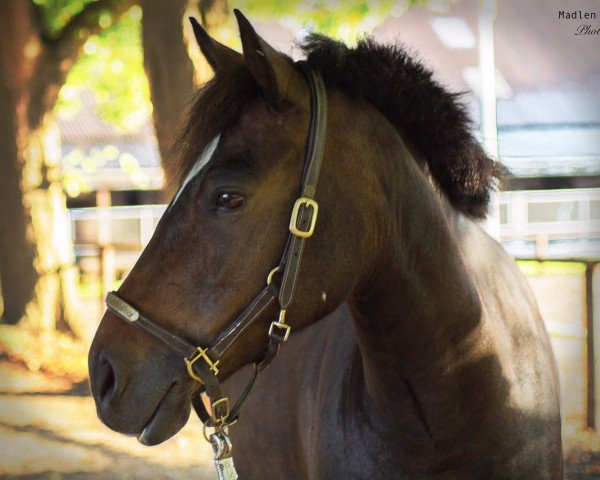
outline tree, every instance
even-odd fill
[[[193,92],[194,82],[194,71],[183,40],[182,20],[188,4],[187,0],[174,0],[167,2],[160,0],[141,0],[143,13],[142,24],[142,37],[145,67],[149,82],[153,109],[153,120],[162,159],[166,159],[175,139],[177,125]]]
[[[98,90],[111,97],[121,96],[114,102],[102,102],[103,116],[111,122],[124,126],[135,112],[140,119],[149,108],[144,75],[136,70],[97,74],[102,61],[91,46],[80,61],[82,49],[88,38],[107,45],[123,33],[132,57],[142,56],[137,33],[140,17],[143,23],[142,41],[145,66],[150,85],[154,120],[161,156],[166,159],[196,84],[208,80],[212,73],[193,45],[196,77],[185,48],[183,28],[186,5],[197,5],[202,23],[213,37],[235,47],[238,40],[231,22],[226,0],[185,1],[136,0],[6,0],[0,22],[0,202],[0,286],[4,303],[3,321],[15,323],[25,315],[39,325],[51,328],[62,318],[71,324],[67,292],[74,289],[71,248],[65,235],[65,199],[60,184],[60,151],[52,134],[52,112],[68,73],[72,84],[94,81]],[[254,19],[288,18],[287,25],[294,29],[303,27],[324,32],[347,41],[359,31],[371,29],[391,12],[397,2],[386,0],[373,5],[363,0],[353,0],[339,5],[321,1],[307,8],[300,0],[282,2],[246,0],[239,5]],[[117,31],[109,30],[115,19],[136,3],[141,3],[142,9]],[[138,63],[118,59],[111,60],[111,67],[127,68]],[[343,17],[343,24],[333,21]]]
[[[113,21],[140,0],[37,0],[31,1],[9,0],[0,21],[0,128],[0,197],[3,207],[0,211],[0,285],[3,303],[2,321],[13,324],[25,317],[36,326],[51,329],[63,319],[75,331],[82,329],[71,307],[68,293],[74,291],[76,273],[72,267],[72,248],[67,237],[65,198],[60,185],[60,151],[52,121],[54,107],[71,108],[77,99],[71,94],[71,101],[59,93],[68,75],[70,87],[88,86],[98,97],[115,97],[100,104],[102,117],[117,127],[128,128],[144,120],[149,109],[146,81],[142,72],[136,70],[136,54],[141,58],[139,31],[140,12],[121,25]],[[175,136],[177,121],[185,110],[194,90],[194,72],[183,41],[182,19],[187,1],[167,2],[144,0],[146,68],[152,81],[156,128],[162,153],[165,157]],[[226,13],[226,1],[201,2],[202,15],[210,20],[214,6],[223,5]],[[115,38],[125,59],[106,56],[107,47]],[[108,66],[117,67],[119,71],[107,72]]]
[[[190,3],[186,0],[174,0],[167,2],[160,0],[141,0],[143,13],[142,28],[144,63],[149,82],[153,109],[153,119],[162,160],[166,160],[175,141],[194,91],[195,83],[203,83],[210,79],[212,72],[207,62],[202,58],[195,57],[196,75],[188,51],[197,47],[186,48],[187,38],[194,38],[189,31],[189,23],[185,15]],[[202,0],[197,3],[202,23],[207,31],[218,37],[218,29],[226,24],[228,16],[227,0]],[[196,14],[195,9],[190,9],[189,14]]]
[[[185,43],[194,36],[188,28],[187,35],[182,35],[182,24],[189,26],[184,14],[187,7],[190,14],[199,14],[202,25],[212,37],[233,47],[240,47],[236,29],[231,23],[227,0],[201,0],[197,2],[174,0],[167,2],[160,0],[141,0],[143,15],[142,23],[144,63],[150,86],[154,123],[162,160],[167,159],[196,85],[206,83],[214,74],[207,62],[199,53],[194,45],[186,50]],[[384,0],[374,5],[366,0],[350,0],[346,2],[331,2],[320,0],[309,7],[301,0],[279,1],[243,0],[236,5],[254,18],[266,20],[281,20],[294,31],[303,28],[321,32],[351,42],[361,33],[375,28],[391,13],[398,13],[421,0],[409,0],[400,10],[396,0]],[[189,61],[188,53],[192,58],[196,72]],[[196,3],[198,7],[197,13],[190,5]]]
[[[70,267],[72,252],[65,237],[65,197],[60,184],[60,153],[56,134],[52,134],[52,111],[67,74],[79,55],[87,36],[101,31],[108,12],[117,17],[135,2],[127,0],[82,0],[65,4],[59,0],[37,1],[5,0],[0,18],[0,206],[0,280],[3,302],[3,321],[13,324],[25,316],[38,327],[53,328],[60,319],[68,320],[70,316],[68,294],[73,288],[74,271]],[[61,13],[53,17],[47,15],[54,10]]]

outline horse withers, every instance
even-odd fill
[[[111,428],[153,446],[173,436],[188,420],[192,402],[205,387],[168,343],[169,331],[195,345],[216,345],[235,319],[249,319],[216,358],[208,358],[215,348],[193,358],[214,376],[205,388],[217,381],[230,398],[240,396],[250,374],[247,366],[265,359],[271,350],[274,324],[291,334],[270,366],[260,378],[237,423],[229,428],[240,478],[339,479],[379,477],[405,479],[562,479],[562,459],[557,375],[546,331],[527,282],[501,246],[482,231],[477,222],[486,215],[490,194],[504,170],[486,155],[472,135],[463,105],[432,79],[432,74],[400,47],[379,45],[366,38],[353,49],[321,35],[309,35],[303,46],[307,59],[304,68],[268,45],[236,10],[244,54],[240,54],[213,40],[197,26],[198,45],[215,71],[215,78],[200,90],[173,158],[166,162],[167,176],[179,189],[138,262],[115,295],[151,319],[161,333],[150,335],[131,326],[112,308],[104,315],[89,354],[91,386],[100,418]],[[319,184],[310,203],[298,198],[306,189],[305,158],[311,148],[315,102],[305,68],[324,78],[327,99],[326,130]],[[281,287],[296,255],[303,259],[292,279],[293,301],[285,308],[270,300],[254,315],[244,315],[263,291],[267,274],[280,264],[273,283]],[[292,224],[308,211],[313,234],[301,242],[307,227],[288,228],[293,210]]]

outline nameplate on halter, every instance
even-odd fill
[[[106,299],[106,304],[109,309],[120,315],[120,316],[128,321],[133,322],[137,321],[139,319],[140,315],[138,311],[126,302],[119,297],[117,295],[115,292],[108,292]]]

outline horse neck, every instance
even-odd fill
[[[434,189],[407,149],[399,139],[388,151],[397,158],[375,159],[374,164],[386,170],[378,172],[382,191],[387,193],[387,212],[379,212],[372,218],[386,218],[383,228],[380,254],[366,287],[357,290],[350,301],[355,333],[363,363],[365,390],[374,409],[389,424],[391,418],[398,418],[402,398],[408,395],[442,395],[446,393],[440,379],[440,369],[451,370],[453,362],[459,362],[466,350],[477,344],[473,339],[481,318],[481,307],[477,291],[463,261],[456,236],[461,221],[465,221]],[[422,399],[415,399],[418,405]]]

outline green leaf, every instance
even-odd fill
[[[70,70],[65,83],[61,89],[55,112],[58,116],[71,116],[83,107],[79,94],[84,90],[90,90],[96,101],[95,109],[103,120],[123,132],[134,131],[149,120],[152,109],[148,85],[143,66],[143,55],[141,43],[141,22],[140,9],[136,6],[100,34],[89,37],[84,45],[82,55]],[[112,22],[112,16],[106,16],[105,23]]]

